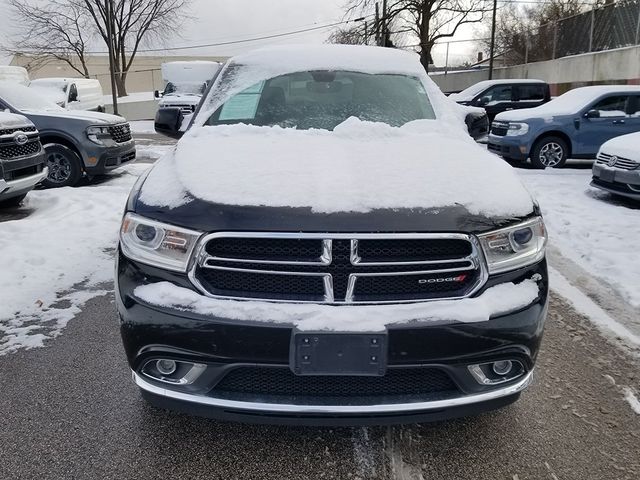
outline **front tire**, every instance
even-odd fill
[[[552,168],[560,168],[564,166],[568,157],[568,145],[562,138],[551,136],[538,140],[534,146],[531,153],[531,162],[534,167],[539,169]]]
[[[46,159],[49,172],[47,178],[43,180],[42,185],[48,188],[55,188],[76,185],[82,176],[81,162],[79,157],[75,151],[61,144],[48,144],[44,146]]]

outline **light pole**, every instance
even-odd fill
[[[112,0],[105,0],[106,27],[107,33],[108,45],[109,67],[111,86],[113,109],[113,114],[118,115],[117,94],[116,95],[115,74],[113,48],[113,7]]]
[[[493,4],[492,22],[491,35],[490,47],[489,60],[489,72],[488,79],[491,80],[493,76],[494,54],[495,41],[496,19],[497,4],[497,0],[493,0]]]

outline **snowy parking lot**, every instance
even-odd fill
[[[128,194],[135,180],[172,145],[139,127],[139,161],[82,187],[32,191],[22,207],[0,212],[0,249],[3,255],[0,283],[4,295],[0,311],[1,409],[6,412],[0,442],[10,446],[0,451],[0,479],[16,475],[28,446],[14,439],[32,436],[29,448],[40,444],[29,474],[19,478],[31,478],[46,472],[45,478],[91,478],[133,471],[157,475],[147,464],[155,463],[184,478],[224,478],[210,470],[233,464],[236,478],[284,478],[307,478],[300,470],[310,469],[327,478],[467,478],[475,468],[474,478],[540,479],[545,478],[639,478],[640,399],[640,271],[637,267],[640,206],[590,188],[591,169],[578,163],[560,170],[517,169],[522,180],[539,201],[549,230],[552,304],[536,382],[519,403],[501,412],[435,426],[346,429],[292,429],[219,424],[156,411],[145,405],[127,379],[128,372],[118,337],[115,307],[112,303],[113,259],[121,217]],[[150,454],[152,461],[134,465],[131,452],[144,451],[147,438],[158,433],[166,435]],[[66,477],[65,463],[72,463],[79,473]],[[174,446],[189,438],[175,457]],[[479,458],[466,459],[472,450]],[[459,459],[448,469],[448,459]]]

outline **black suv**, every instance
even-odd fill
[[[144,397],[156,405],[212,417],[246,421],[348,424],[425,421],[475,413],[513,403],[531,381],[547,308],[546,234],[539,209],[509,166],[477,145],[467,134],[458,106],[446,98],[429,79],[414,55],[392,49],[328,45],[269,48],[232,58],[218,74],[173,154],[163,158],[133,187],[121,227],[116,274],[116,293],[123,342],[133,376]],[[181,131],[182,112],[178,108],[165,110],[155,126],[174,136]]]
[[[18,205],[23,200],[27,193],[47,176],[44,153],[36,127],[24,116],[4,112],[0,112],[0,207],[5,207]]]
[[[489,80],[479,82],[458,93],[451,94],[450,98],[460,104],[484,108],[491,123],[497,114],[506,111],[537,107],[551,100],[549,85],[545,81],[530,79],[504,79],[502,80]]]

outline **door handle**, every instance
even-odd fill
[[[613,124],[625,124],[625,120],[621,119],[622,120],[613,120]]]

